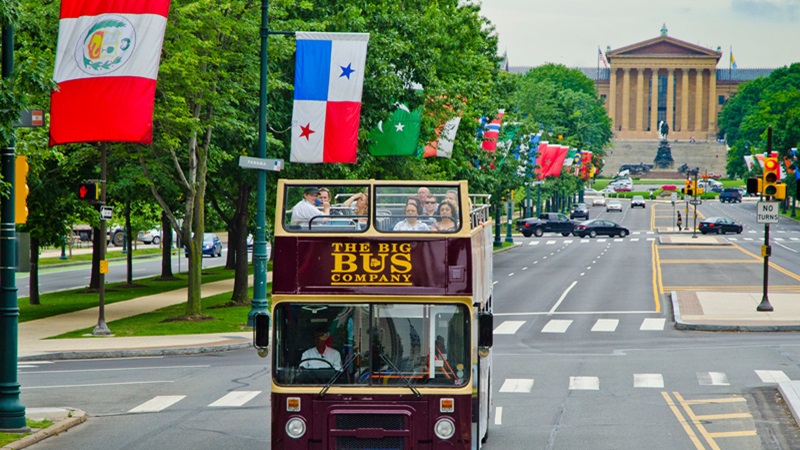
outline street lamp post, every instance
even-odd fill
[[[507,227],[505,241],[507,243],[513,243],[512,230],[512,226],[513,204],[513,200],[509,200],[507,204]]]

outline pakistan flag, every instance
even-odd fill
[[[372,142],[369,147],[369,152],[374,156],[412,156],[416,154],[418,147],[418,141],[420,132],[421,114],[421,107],[411,112],[406,105],[399,105],[387,121],[381,121],[376,128],[371,131],[369,136]]]

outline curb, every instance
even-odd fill
[[[92,265],[91,259],[86,261],[69,262],[63,263],[50,264],[43,266],[39,264],[39,270],[54,268],[70,267],[82,265]],[[152,254],[135,256],[131,259],[142,259],[149,258],[160,257],[160,254],[154,254],[156,253]],[[111,262],[118,261],[126,261],[127,257],[122,257],[118,258],[114,258],[107,260]]]
[[[778,390],[783,398],[792,415],[796,422],[800,423],[800,381],[782,381],[778,383]]]
[[[65,431],[86,421],[87,417],[84,411],[72,408],[64,408],[71,412],[71,416],[58,421],[49,427],[35,432],[7,445],[1,448],[4,450],[14,450],[26,448],[39,442],[49,437],[57,435]]]
[[[172,348],[132,349],[109,350],[97,351],[75,351],[65,352],[43,353],[19,357],[18,361],[22,362],[29,361],[39,361],[43,359],[54,360],[95,359],[123,358],[132,357],[148,357],[165,356],[188,355],[223,352],[253,347],[251,341],[237,343],[199,346]]]

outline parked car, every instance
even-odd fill
[[[160,229],[155,228],[147,231],[139,231],[137,236],[137,240],[146,244],[160,245],[161,239],[161,233]]]
[[[637,195],[632,197],[631,204],[631,209],[632,209],[636,207],[646,208],[646,203],[644,198],[640,195]]]
[[[603,189],[600,191],[598,192],[602,195],[612,193],[616,193],[614,187],[608,186],[607,187]]]
[[[222,246],[221,241],[215,233],[203,233],[202,254],[203,256],[208,255],[211,257],[217,257],[221,256],[221,252]],[[184,246],[185,254],[188,258],[188,247]]]
[[[711,217],[704,220],[700,223],[698,228],[702,234],[712,233],[721,234],[729,232],[740,234],[743,232],[743,225],[736,223],[731,219],[720,217]]]
[[[607,220],[595,219],[586,221],[576,224],[573,230],[573,235],[582,238],[586,236],[593,238],[599,235],[607,235],[611,237],[618,236],[623,238],[630,234],[630,231],[626,228],[614,222]]]
[[[667,191],[675,191],[677,190],[677,186],[675,185],[663,185],[661,188],[662,190]]]
[[[720,202],[725,203],[727,202],[732,203],[742,203],[742,195],[741,191],[737,188],[726,188],[722,190],[722,191],[719,197]]]
[[[615,192],[631,192],[632,190],[632,186],[622,185],[624,186],[619,186],[614,188]]]
[[[604,206],[606,205],[606,201],[605,197],[595,197],[592,201],[592,206]]]
[[[577,203],[573,205],[570,214],[570,219],[581,218],[587,220],[589,219],[589,211],[588,206],[584,203]]]
[[[586,188],[585,190],[584,188],[584,195],[587,196],[591,196],[600,195],[600,191],[590,188]]]
[[[709,178],[714,179],[720,179],[721,177],[721,175],[713,172],[709,172],[705,175]]]
[[[621,212],[622,212],[622,206],[619,200],[609,200],[606,206],[606,212],[616,211]]]

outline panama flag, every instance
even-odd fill
[[[149,144],[152,140],[152,118],[157,77],[170,0],[62,0],[54,78],[57,85],[51,96],[50,145],[80,142],[134,142]]]
[[[305,163],[355,163],[357,156],[357,142],[360,119],[361,100],[366,56],[369,34],[296,32],[296,57],[294,102],[291,129],[291,161]]]

